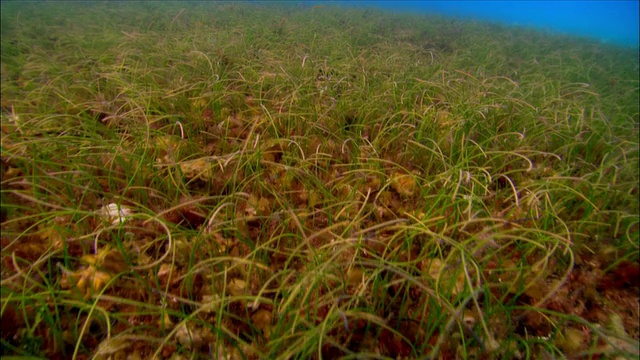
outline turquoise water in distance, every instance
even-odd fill
[[[582,36],[596,39],[603,42],[631,47],[638,47],[639,39],[639,1],[558,1],[548,0],[546,1],[352,1],[330,2],[313,1],[312,4],[339,4],[343,6],[374,7],[397,11],[435,14],[460,18],[491,21],[511,25],[530,27],[562,34]]]

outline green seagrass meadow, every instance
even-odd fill
[[[292,3],[122,2],[1,2],[1,355],[9,359],[464,359],[618,359],[639,357],[639,51],[589,40],[494,24],[331,5],[305,6]]]

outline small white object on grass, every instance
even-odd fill
[[[99,214],[102,218],[106,220],[111,222],[111,225],[121,224],[128,220],[128,219],[132,213],[131,209],[125,206],[121,206],[115,203],[111,203],[104,206],[100,209]]]

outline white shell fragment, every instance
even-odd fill
[[[108,221],[113,225],[121,224],[128,220],[132,213],[131,209],[125,206],[121,206],[115,203],[111,203],[100,208],[99,214],[104,220]]]

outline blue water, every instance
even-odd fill
[[[639,1],[557,1],[549,0],[547,1],[381,1],[339,2],[345,5],[352,6],[368,6],[400,11],[437,14],[461,18],[498,22],[510,25],[526,26],[562,34],[583,36],[597,39],[603,42],[632,47],[638,47],[639,39]]]

